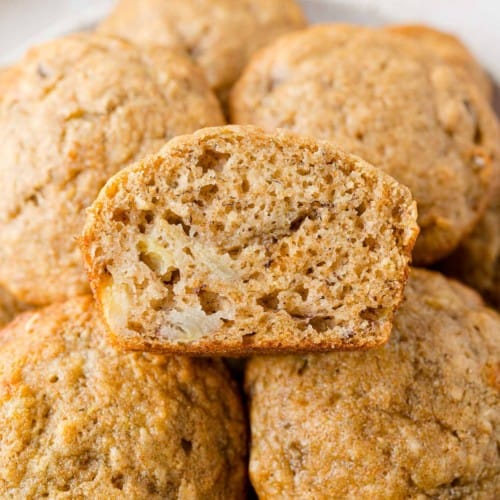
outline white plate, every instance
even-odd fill
[[[432,2],[423,0],[303,0],[302,2],[310,19],[314,22],[339,21],[375,25],[390,23],[413,22],[426,23],[455,33],[462,37],[495,78],[500,82],[500,58],[497,54],[500,50],[500,2],[496,0],[433,0]],[[92,26],[107,13],[113,4],[112,0],[0,0],[0,65],[7,65],[18,59],[28,47],[41,41],[74,31],[86,29]]]

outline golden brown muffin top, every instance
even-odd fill
[[[103,35],[77,34],[53,41],[31,49],[15,68],[0,102],[0,142],[2,146],[0,177],[3,193],[0,199],[0,283],[6,284],[21,301],[42,304],[84,293],[88,288],[75,238],[83,226],[84,211],[110,176],[134,160],[158,149],[172,136],[193,131],[203,126],[223,124],[223,119],[218,103],[208,87],[201,72],[185,57],[163,48],[139,49],[124,41]]]
[[[480,292],[489,303],[500,310],[500,175],[497,174],[497,184],[491,202],[480,220],[469,235],[461,242],[459,246],[441,265],[445,272],[460,279]]]
[[[227,98],[230,88],[241,72],[251,55],[257,50],[284,33],[304,27],[306,22],[301,9],[295,0],[184,0],[175,2],[167,0],[120,0],[111,14],[100,26],[100,31],[118,35],[140,44],[157,44],[185,50],[204,71],[211,86],[224,102]]]
[[[490,78],[486,72],[459,38],[453,35],[424,25],[395,25],[384,28],[390,31],[410,38],[427,47],[449,64],[453,65],[462,70],[471,78],[488,100],[491,100],[493,96],[493,84]]]
[[[192,498],[241,499],[245,484],[245,424],[240,400],[227,371],[218,362],[144,354],[120,352],[108,344],[90,297],[83,297],[20,316],[0,333],[0,497],[5,498],[120,498],[133,499],[156,498]]]
[[[12,295],[9,291],[4,288],[0,286],[0,329],[15,317],[14,316],[27,307],[23,304],[18,302]]]
[[[250,123],[270,129],[281,127],[331,141],[385,170],[410,189],[417,202],[421,232],[414,251],[414,262],[428,264],[450,253],[472,228],[484,210],[489,199],[492,171],[498,163],[499,133],[498,124],[487,100],[462,72],[445,63],[422,45],[390,32],[353,26],[332,24],[316,26],[282,37],[255,55],[232,91],[231,118],[234,123]]]
[[[321,355],[253,358],[248,365],[246,383],[251,402],[252,446],[250,464],[251,480],[260,498],[345,498],[352,499],[395,498],[497,498],[500,491],[500,458],[497,444],[500,437],[500,316],[485,307],[475,292],[437,273],[413,269],[405,293],[405,301],[396,314],[392,337],[385,347],[359,353],[336,353]]]

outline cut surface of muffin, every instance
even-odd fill
[[[368,348],[386,341],[390,332],[392,315],[402,296],[410,254],[417,232],[415,205],[408,190],[386,174],[358,158],[339,151],[332,145],[280,131],[270,134],[253,127],[232,126],[206,129],[171,140],[160,152],[120,172],[109,181],[89,211],[81,243],[91,284],[109,329],[116,341],[130,348],[211,354]]]

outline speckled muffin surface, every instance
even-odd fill
[[[340,353],[319,355],[253,358],[247,367],[246,383],[251,402],[252,447],[250,461],[250,476],[259,498],[372,499],[399,498],[452,498],[495,499],[500,494],[500,459],[497,445],[500,437],[500,316],[486,307],[475,292],[436,273],[413,269],[405,292],[406,300],[396,314],[390,342],[381,348],[361,353]]]
[[[493,84],[486,72],[470,52],[458,38],[451,34],[423,25],[395,25],[386,27],[387,30],[412,39],[428,48],[448,63],[457,67],[464,71],[475,83],[487,99],[491,100],[493,96]]]
[[[20,316],[0,334],[0,343],[0,494],[2,498],[36,499],[40,498],[191,499],[241,499],[245,486],[245,426],[240,399],[223,365],[213,361],[119,352],[108,345],[90,297],[83,297]]]
[[[0,142],[2,146],[2,161],[0,165],[0,181],[3,191],[0,201],[0,283],[7,286],[21,300],[36,304],[44,304],[86,292],[88,287],[75,238],[83,226],[84,210],[93,201],[99,190],[110,176],[134,160],[158,149],[172,136],[193,131],[204,126],[222,124],[223,120],[219,106],[202,75],[187,58],[166,49],[158,48],[141,51],[128,43],[111,37],[87,34],[69,36],[31,49],[13,70],[0,101]]]
[[[446,272],[478,290],[489,303],[500,310],[500,176],[498,176],[496,189],[491,202],[484,214],[469,236],[463,240],[459,246],[441,265]]]
[[[296,0],[184,0],[180,1],[162,0],[120,0],[111,14],[100,26],[101,31],[118,35],[137,43],[148,44],[159,44],[184,49],[204,71],[210,84],[222,100],[226,100],[230,88],[241,72],[246,62],[253,53],[280,35],[305,26],[306,20]]]
[[[210,354],[247,354],[251,352],[314,351],[369,348],[385,342],[389,336],[393,312],[401,300],[411,252],[418,232],[415,204],[408,189],[377,168],[326,143],[280,130],[269,134],[255,127],[229,126],[203,129],[191,135],[174,138],[159,152],[111,177],[89,210],[81,242],[91,285],[113,339],[128,348],[174,352]]]
[[[490,192],[490,182],[494,164],[498,162],[499,126],[486,99],[462,72],[445,63],[422,45],[388,32],[345,25],[322,25],[284,36],[258,53],[251,61],[233,90],[231,98],[231,120],[236,123],[251,123],[267,128],[283,127],[319,138],[331,140],[391,174],[399,181],[409,187],[417,202],[421,232],[413,254],[415,263],[428,264],[450,253],[471,229],[485,208]]]

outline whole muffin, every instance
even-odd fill
[[[239,396],[223,365],[214,361],[119,352],[106,343],[102,328],[90,297],[80,297],[39,311],[22,315],[1,332],[0,340],[0,417],[3,425],[0,434],[0,497],[5,498],[48,498],[205,499],[240,499],[245,492],[245,423]]]
[[[492,101],[493,95],[493,85],[491,80],[486,72],[463,43],[456,37],[448,33],[422,25],[397,25],[385,27],[387,30],[412,39],[433,51],[446,62],[459,68],[465,72],[475,83],[488,100]]]
[[[470,231],[484,210],[488,201],[493,167],[497,163],[500,140],[497,121],[487,100],[462,72],[447,64],[422,45],[390,32],[344,25],[324,25],[310,28],[281,38],[261,51],[254,57],[233,89],[231,100],[231,116],[234,123],[251,123],[270,129],[281,127],[332,141],[383,169],[410,188],[417,202],[421,232],[414,251],[414,261],[421,264],[429,264],[450,253]]]
[[[229,90],[240,74],[250,56],[257,50],[284,33],[304,27],[306,22],[301,9],[295,0],[120,0],[108,18],[99,27],[100,31],[118,35],[141,44],[160,44],[170,47],[183,48],[204,71],[211,86],[224,103],[227,99]]]
[[[469,236],[463,240],[459,246],[440,266],[446,273],[458,278],[478,290],[489,303],[500,310],[500,174],[497,179],[497,185],[492,200],[485,213]]]
[[[90,205],[107,179],[129,163],[160,148],[166,140],[176,135],[191,132],[203,126],[223,124],[223,118],[217,100],[208,87],[203,76],[186,57],[162,48],[140,50],[127,42],[102,35],[79,34],[56,40],[32,49],[12,72],[0,102],[0,143],[2,147],[2,160],[0,164],[0,181],[3,191],[0,201],[0,283],[7,287],[21,300],[36,304],[44,304],[86,292],[88,287],[75,237],[83,226],[85,208]]]
[[[385,347],[365,352],[264,358],[251,359],[247,369],[246,382],[251,401],[252,447],[250,461],[250,476],[259,498],[372,499],[401,498],[470,498],[493,499],[500,495],[500,458],[497,444],[500,438],[500,316],[485,307],[475,292],[436,273],[414,269],[406,289],[406,301],[396,315],[392,337]]]

